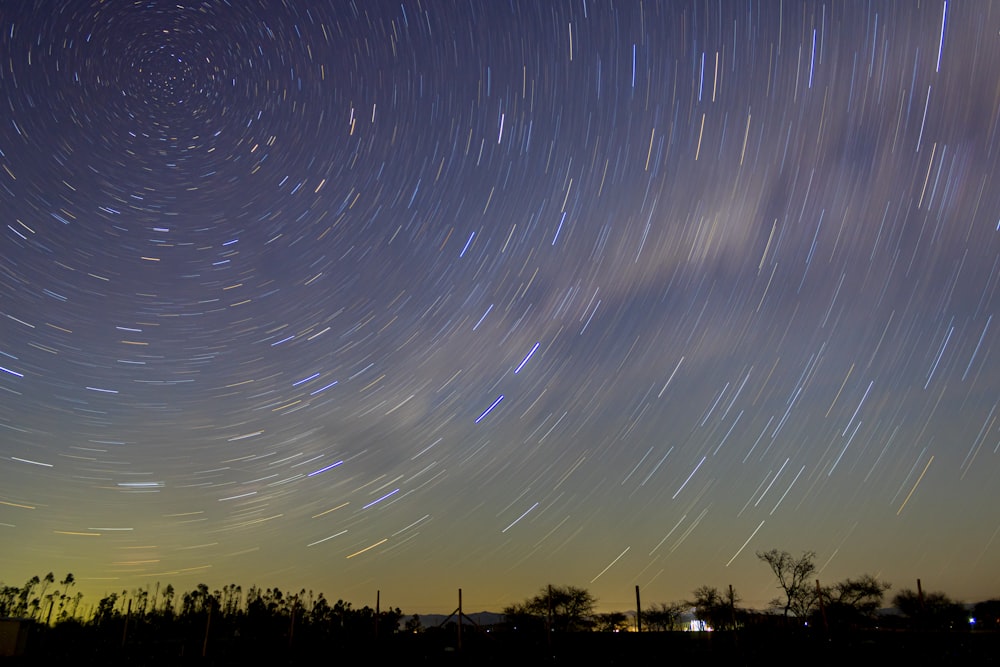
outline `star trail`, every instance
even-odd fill
[[[165,583],[308,588],[364,605],[376,595],[409,613],[450,612],[459,586],[472,607],[497,610],[548,583],[587,586],[607,609],[630,609],[635,584],[648,602],[684,599],[697,585],[734,586],[750,607],[775,597],[770,573],[753,552],[815,550],[824,581],[871,572],[903,589],[916,580],[970,602],[1000,594],[1000,352],[994,316],[1000,306],[1000,5],[987,2],[378,2],[37,0],[0,6],[0,244],[0,579],[15,585],[38,573],[70,571],[92,604],[105,592]]]

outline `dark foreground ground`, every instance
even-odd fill
[[[352,641],[301,642],[264,641],[259,638],[235,638],[210,642],[202,658],[202,641],[149,641],[122,647],[119,642],[94,643],[84,636],[35,636],[22,657],[0,658],[0,666],[41,665],[196,665],[226,667],[233,665],[450,665],[530,667],[536,665],[675,665],[778,666],[951,665],[1000,665],[1000,634],[991,632],[948,632],[880,631],[856,632],[835,637],[754,630],[750,631],[705,633],[676,632],[662,633],[583,633],[554,636],[549,643],[543,638],[466,631],[459,649],[456,633],[443,631]]]

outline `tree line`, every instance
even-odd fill
[[[205,583],[179,595],[171,584],[109,593],[92,607],[81,609],[82,594],[74,590],[75,576],[67,573],[59,582],[51,572],[42,577],[34,576],[21,587],[0,584],[0,617],[29,618],[47,626],[65,624],[120,630],[124,637],[197,635],[201,627],[219,637],[278,635],[291,641],[296,636],[330,640],[340,637],[366,637],[399,632],[402,610],[353,606],[341,599],[332,604],[322,594],[303,589],[293,594],[275,588],[247,587],[231,584],[212,591]],[[693,590],[691,599],[651,604],[636,615],[644,630],[661,631],[677,630],[692,619],[714,630],[730,630],[779,619],[785,626],[864,627],[892,623],[879,615],[891,585],[867,573],[823,587],[816,578],[815,552],[807,551],[798,556],[776,549],[756,553],[758,558],[773,573],[778,593],[764,612],[745,609],[732,585],[725,589],[704,585]],[[503,609],[505,630],[524,633],[537,632],[621,631],[629,629],[633,620],[624,612],[596,613],[597,600],[587,589],[570,586],[548,586],[532,597]],[[941,630],[969,627],[968,609],[941,592],[902,589],[890,600],[901,616],[896,625]],[[1000,599],[980,602],[972,612],[979,628],[1000,629]],[[424,630],[416,614],[406,621],[402,631],[411,635]]]
[[[83,593],[71,593],[76,578],[70,572],[58,583],[59,589],[51,588],[55,583],[55,576],[51,571],[43,577],[34,576],[21,587],[10,586],[0,584],[0,616],[27,617],[37,620],[44,618],[46,623],[52,623],[53,611],[57,622],[76,616]]]
[[[54,659],[71,650],[73,659],[97,659],[105,655],[124,652],[142,661],[149,656],[195,656],[213,654],[250,657],[273,656],[314,651],[322,647],[351,648],[396,633],[403,612],[399,608],[359,607],[340,599],[331,604],[323,594],[303,589],[294,594],[275,588],[229,584],[212,591],[205,583],[179,594],[171,584],[108,593],[92,607],[83,608],[81,594],[72,592],[73,574],[67,575],[54,590],[55,578],[51,573],[43,577],[33,577],[20,587],[0,584],[0,617],[31,619],[32,651]]]
[[[868,573],[824,586],[816,578],[815,552],[807,551],[796,557],[784,550],[772,549],[755,554],[774,574],[779,593],[764,612],[741,608],[739,595],[731,586],[723,590],[707,585],[695,588],[690,599],[654,604],[639,613],[637,621],[645,630],[664,631],[685,629],[684,621],[696,620],[696,627],[718,630],[732,630],[751,625],[815,626],[827,629],[870,628],[878,625],[925,630],[954,630],[968,628],[971,624],[980,629],[1000,630],[1000,600],[987,600],[974,605],[971,618],[966,606],[939,592],[905,589],[898,591],[890,600],[899,614],[896,618],[880,616],[890,584]],[[504,608],[504,614],[510,628],[559,632],[586,630],[621,631],[629,629],[630,619],[623,612],[595,613],[597,601],[587,590],[571,586],[548,586],[532,597]]]

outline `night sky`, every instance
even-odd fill
[[[1000,9],[986,2],[442,2],[6,0],[0,5],[0,206],[3,214],[0,287],[0,580],[18,586],[34,574],[73,572],[91,605],[106,592],[170,583],[183,592],[200,582],[314,590],[361,605],[380,601],[409,613],[451,612],[463,587],[466,610],[503,608],[549,583],[589,588],[604,609],[632,609],[637,584],[646,603],[683,599],[699,585],[734,586],[747,606],[762,608],[777,590],[756,550],[814,551],[823,583],[867,573],[971,602],[1000,594]]]

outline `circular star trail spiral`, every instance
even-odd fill
[[[35,0],[0,11],[0,203],[0,534],[8,583],[50,570],[73,572],[88,596],[155,583],[302,587],[365,603],[375,594],[408,611],[450,611],[460,585],[472,606],[497,609],[550,583],[587,586],[606,608],[628,608],[634,584],[648,601],[684,598],[699,584],[734,585],[751,607],[773,598],[771,575],[753,552],[773,548],[815,551],[823,580],[871,572],[906,588],[916,577],[963,600],[999,593],[1000,366],[997,340],[1000,272],[1000,7],[990,3],[366,2]]]

